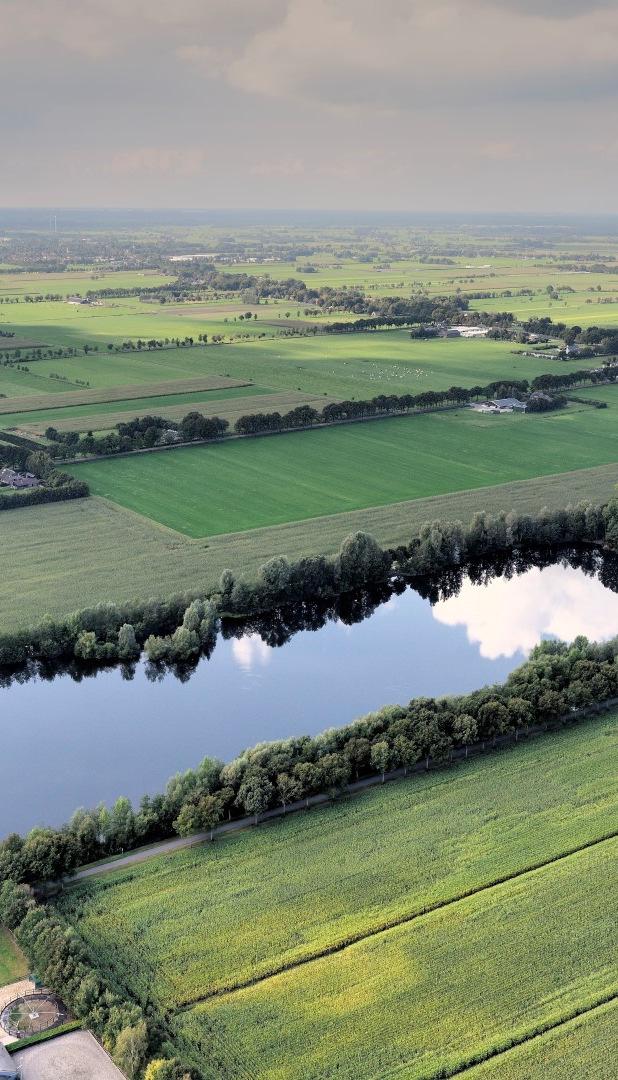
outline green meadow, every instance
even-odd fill
[[[469,521],[479,508],[494,512],[513,510],[531,514],[546,507],[557,508],[585,500],[603,502],[618,494],[618,465],[610,465],[399,503],[311,519],[310,528],[305,521],[194,540],[109,501],[95,496],[77,501],[29,507],[3,514],[4,573],[0,578],[0,625],[8,630],[37,624],[45,613],[59,618],[87,606],[106,601],[145,600],[157,596],[215,591],[223,569],[230,567],[247,580],[254,579],[260,566],[275,554],[297,559],[311,554],[334,554],[345,537],[359,529],[374,535],[385,547],[406,543],[424,522],[437,519]]]
[[[193,538],[212,536],[371,507],[616,462],[618,458],[618,429],[611,409],[597,410],[585,405],[576,405],[547,415],[483,415],[467,410],[386,419],[283,435],[235,440],[226,443],[82,463],[70,467],[95,493]]]
[[[559,370],[555,361],[523,356],[521,347],[509,342],[468,339],[411,340],[407,331],[386,331],[302,338],[273,338],[215,346],[167,349],[116,354],[105,351],[75,357],[24,362],[37,386],[67,390],[78,381],[93,387],[108,387],[211,375],[228,376],[279,389],[297,390],[340,398],[368,398],[380,393],[419,393],[425,390],[442,390],[454,385],[474,386],[501,379],[531,379],[540,374]],[[4,366],[0,370],[0,392],[5,392],[4,382],[26,374]],[[585,360],[580,366],[593,367],[595,362]]]

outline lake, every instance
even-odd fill
[[[75,678],[65,672],[48,680],[38,676],[0,688],[3,741],[0,798],[0,837],[13,830],[23,832],[37,824],[61,824],[78,807],[113,801],[120,793],[134,799],[161,790],[171,774],[194,766],[206,755],[229,759],[253,743],[339,726],[387,703],[404,703],[412,697],[462,693],[505,678],[542,638],[571,639],[582,634],[595,641],[618,635],[618,598],[615,565],[599,559],[592,574],[572,559],[547,566],[536,566],[510,575],[464,574],[454,584],[411,587],[380,602],[346,600],[335,609],[306,613],[283,612],[252,626],[225,626],[211,655],[181,679],[169,671],[155,678],[143,661],[130,672],[117,667]],[[317,629],[296,630],[296,626],[323,624]]]

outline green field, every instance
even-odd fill
[[[618,1055],[618,1001],[613,1001],[561,1025],[555,1029],[484,1064],[466,1071],[467,1080],[550,1080],[614,1080]],[[406,1080],[403,1072],[398,1080]]]
[[[388,419],[269,437],[73,465],[70,470],[90,485],[92,491],[192,537],[212,536],[462,490],[618,461],[618,429],[611,408],[599,411],[580,404],[552,414],[487,416],[467,410]]]
[[[24,978],[28,970],[26,958],[5,930],[0,926],[0,987],[4,986]]]
[[[267,1080],[318,1080],[335,1075],[346,1080],[366,1080],[398,1074],[405,1066],[405,1080],[428,1080],[522,1038],[618,992],[618,956],[615,914],[608,906],[604,884],[615,866],[618,844],[609,840],[604,846],[574,855],[565,861],[431,915],[244,990],[197,1007],[176,1021],[180,1037],[201,1047],[214,1040],[221,1059],[205,1075],[236,1078],[239,1061],[245,1074]]]
[[[617,984],[615,923],[604,886],[616,857],[616,841],[602,839],[618,830],[618,718],[615,714],[452,769],[375,788],[355,798],[208,844],[90,879],[70,888],[57,903],[78,927],[98,962],[125,986],[167,1007],[192,1007],[178,1014],[178,1030],[192,1045],[202,1040],[220,1055],[213,1077],[382,1077],[405,1065],[410,1079],[494,1046],[514,1031],[528,1037],[537,1025],[566,1017],[571,1009],[591,1004]],[[252,982],[256,983],[212,998],[213,991]]]
[[[51,401],[48,409],[0,413],[0,428],[27,427],[35,425],[42,428],[52,425],[66,430],[69,420],[73,423],[75,430],[87,430],[95,424],[101,427],[104,420],[108,428],[120,420],[127,420],[141,414],[169,415],[170,408],[181,407],[181,415],[196,409],[212,413],[211,403],[237,398],[246,398],[256,395],[269,395],[269,388],[245,385],[205,391],[191,391],[184,393],[141,397],[89,405],[76,405],[54,408]]]
[[[312,519],[310,528],[302,521],[278,526],[195,541],[98,497],[71,502],[30,507],[5,513],[2,519],[5,572],[0,579],[0,626],[5,630],[37,624],[45,613],[58,617],[99,602],[167,596],[182,592],[206,592],[216,589],[222,570],[230,566],[250,581],[264,562],[275,554],[295,559],[311,554],[333,554],[347,535],[359,529],[370,533],[386,546],[405,544],[423,522],[437,519],[469,521],[479,508],[494,512],[513,509],[522,513],[537,512],[545,506],[556,508],[586,500],[604,502],[618,493],[618,465],[612,465],[508,484]]]
[[[226,345],[123,353],[101,352],[62,359],[45,359],[25,363],[40,386],[53,383],[65,391],[78,380],[92,387],[108,387],[139,383],[150,384],[167,380],[221,374],[278,389],[289,389],[344,398],[368,398],[382,392],[401,393],[447,389],[453,385],[483,385],[501,378],[531,379],[543,372],[565,370],[556,361],[522,356],[521,347],[509,342],[468,339],[411,340],[407,331],[386,331],[302,338],[270,338]],[[0,392],[6,392],[4,381],[29,374],[4,367],[0,368]],[[581,361],[580,367],[594,367],[594,361]]]
[[[177,421],[181,420],[189,411],[195,410],[209,416],[216,415],[227,420],[231,428],[237,418],[248,413],[277,411],[284,413],[297,405],[308,404],[321,408],[333,399],[293,391],[280,391],[272,394],[266,387],[247,386],[204,393],[143,398],[138,407],[135,400],[111,403],[106,406],[101,405],[97,414],[87,407],[43,411],[33,414],[12,414],[12,424],[5,424],[5,417],[0,413],[0,428],[11,427],[28,434],[43,435],[50,422],[60,431],[88,431],[99,432],[113,429],[116,425],[132,418],[155,414]]]

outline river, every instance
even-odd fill
[[[336,727],[387,703],[404,703],[412,697],[461,693],[504,679],[544,637],[571,640],[581,633],[595,641],[618,635],[618,598],[615,566],[600,560],[594,572],[585,572],[574,557],[569,562],[533,567],[514,574],[464,575],[454,583],[421,585],[381,600],[348,599],[334,610],[286,611],[250,626],[225,626],[210,657],[179,678],[172,672],[155,675],[143,661],[130,670],[111,667],[95,674],[67,673],[16,680],[0,689],[3,742],[0,793],[0,837],[38,824],[61,824],[77,807],[112,801],[122,793],[137,801],[143,793],[160,791],[171,774],[195,766],[204,755],[228,759],[253,743]]]

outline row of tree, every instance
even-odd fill
[[[384,551],[371,536],[359,532],[344,540],[336,557],[307,556],[294,562],[276,556],[263,565],[251,584],[225,569],[216,590],[209,597],[184,595],[164,600],[118,604],[104,603],[58,620],[46,619],[37,627],[0,634],[0,665],[9,669],[35,662],[47,664],[76,658],[88,662],[131,661],[144,649],[153,662],[184,662],[209,649],[223,616],[250,617],[298,602],[307,604],[396,581],[424,577],[445,569],[457,569],[476,560],[515,551],[570,545],[594,544],[618,551],[618,499],[602,507],[586,503],[536,515],[478,513],[467,526],[459,522],[434,522],[423,525],[407,545]]]
[[[519,395],[530,402],[530,411],[543,411],[564,406],[564,398],[539,397],[538,392],[602,382],[618,378],[618,368],[599,372],[580,371],[559,375],[541,375],[530,383],[526,380],[495,381],[484,386],[462,387],[454,386],[442,391],[424,391],[418,394],[389,395],[381,394],[367,400],[348,400],[328,404],[319,410],[309,405],[298,406],[283,414],[279,412],[246,414],[238,418],[233,426],[235,434],[245,436],[340,423],[352,420],[436,409],[469,403],[480,399]],[[146,416],[118,424],[115,431],[96,438],[91,432],[81,436],[76,432],[59,432],[53,427],[46,428],[45,436],[57,446],[57,452],[87,455],[108,455],[190,441],[203,441],[222,438],[229,433],[229,421],[218,417],[206,417],[198,412],[190,412],[179,422],[156,416]]]

